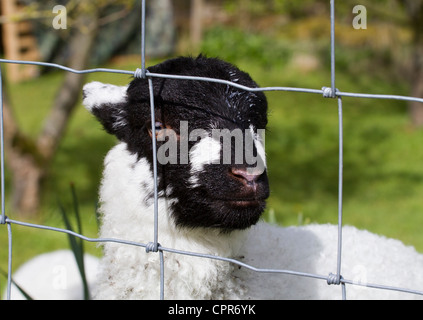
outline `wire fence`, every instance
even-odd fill
[[[295,276],[312,278],[327,282],[328,285],[342,285],[342,299],[346,299],[346,285],[353,285],[379,289],[390,290],[413,294],[423,295],[422,291],[376,284],[364,283],[358,283],[352,280],[343,278],[341,274],[342,239],[343,197],[343,97],[349,97],[375,99],[391,99],[395,100],[423,102],[423,98],[395,95],[388,95],[361,93],[343,92],[336,88],[335,69],[335,0],[330,0],[331,44],[331,86],[320,89],[285,87],[271,87],[251,88],[228,81],[210,78],[150,73],[146,68],[145,43],[146,30],[145,26],[146,0],[142,0],[142,27],[141,31],[142,37],[141,54],[142,58],[141,67],[134,71],[99,68],[83,70],[76,70],[59,64],[31,61],[21,61],[0,59],[0,63],[8,63],[34,65],[60,69],[64,71],[78,74],[97,73],[102,72],[106,73],[125,74],[140,78],[148,79],[150,94],[150,101],[152,124],[152,137],[155,137],[153,78],[184,79],[182,80],[213,82],[227,85],[251,92],[258,91],[274,91],[307,93],[319,95],[325,98],[336,99],[338,104],[339,124],[339,165],[338,188],[338,230],[337,263],[335,272],[328,275],[323,275],[300,272],[293,270],[267,269],[257,268],[235,259],[169,248],[158,243],[158,189],[156,140],[152,138],[153,146],[154,205],[154,237],[150,243],[140,243],[110,238],[90,238],[70,230],[29,223],[12,219],[6,215],[5,204],[5,162],[4,139],[3,98],[2,86],[0,85],[0,93],[1,106],[0,110],[1,176],[0,182],[1,192],[1,212],[0,225],[6,226],[8,235],[8,262],[7,299],[11,299],[12,269],[12,241],[13,237],[11,225],[15,225],[69,234],[88,242],[102,243],[109,242],[145,248],[148,253],[159,254],[160,258],[160,299],[165,299],[164,278],[164,263],[163,252],[178,254],[223,261],[237,265],[259,273],[285,274]],[[0,84],[2,83],[2,76],[0,70]]]

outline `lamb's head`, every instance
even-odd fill
[[[263,92],[250,92],[220,83],[152,77],[152,88],[154,93],[155,113],[154,131],[151,122],[149,85],[148,80],[135,78],[128,87],[117,87],[96,82],[84,86],[84,104],[98,119],[107,131],[126,144],[128,151],[148,161],[153,166],[152,137],[155,130],[157,145],[159,188],[160,194],[175,200],[171,202],[170,215],[177,227],[190,227],[218,228],[225,231],[247,228],[256,223],[264,210],[269,191],[265,160],[263,133],[267,124],[267,102]],[[185,75],[222,79],[253,88],[258,86],[248,75],[232,65],[217,59],[201,57],[195,58],[179,58],[167,61],[148,69],[151,74],[162,74]]]

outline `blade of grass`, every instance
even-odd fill
[[[21,287],[13,280],[13,277],[11,280],[13,285],[17,286],[16,287],[21,293],[25,298],[27,300],[33,300],[33,298]],[[8,276],[7,272],[3,271],[5,270],[0,269],[0,273],[7,278]]]
[[[87,278],[86,277],[84,261],[84,250],[83,243],[82,239],[77,238],[72,235],[68,235],[70,246],[75,258],[81,278],[83,284],[84,298],[87,301],[90,297]],[[79,212],[79,205],[77,199],[75,190],[72,184],[71,186],[71,190],[78,229],[77,233],[81,234],[82,229],[80,217]],[[59,201],[59,208],[62,215],[65,226],[69,231],[74,231],[71,224],[66,211],[62,204]]]
[[[79,205],[78,200],[76,193],[75,187],[73,183],[71,183],[70,187],[71,189],[73,204],[74,209],[77,223],[77,229],[78,227],[77,233],[82,234],[82,225],[80,217]],[[80,239],[79,238],[81,247],[83,247],[83,241]]]
[[[76,240],[79,245],[80,250],[79,253],[79,261],[78,265],[83,283],[84,289],[84,297],[86,301],[90,298],[87,278],[86,278],[84,258],[84,242],[82,239],[78,238]],[[77,196],[75,187],[73,183],[71,183],[71,189],[73,204],[74,209],[77,223],[77,227],[78,229],[77,233],[82,234],[83,234],[82,227],[81,219],[80,217],[79,202]]]

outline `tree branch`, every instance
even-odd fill
[[[65,78],[54,100],[52,109],[45,121],[43,128],[39,136],[37,144],[40,151],[47,160],[51,160],[55,153],[57,147],[67,127],[67,125],[73,111],[77,105],[84,81],[86,76],[72,73],[66,73]],[[91,25],[89,29],[89,32],[84,32],[80,27],[71,38],[71,43],[69,47],[71,51],[68,66],[77,70],[82,70],[87,68],[89,59],[97,32],[97,28]],[[86,17],[79,18],[86,22],[87,20],[92,24],[94,20],[92,16]]]

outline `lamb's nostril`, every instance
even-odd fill
[[[252,171],[254,170],[247,170],[247,168],[232,168],[231,170],[231,174],[235,177],[239,179],[248,183],[251,183],[257,181],[261,175],[261,173],[257,172]]]

